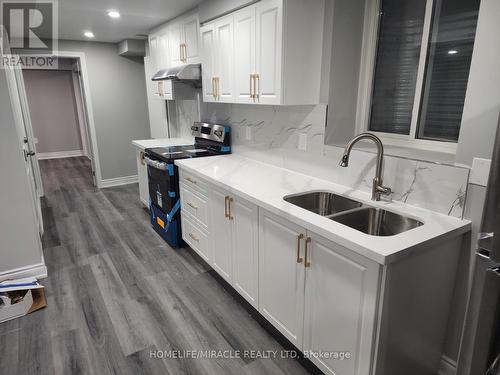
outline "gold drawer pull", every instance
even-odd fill
[[[309,245],[311,241],[311,238],[309,237],[307,237],[305,243],[305,258],[304,267],[307,268],[311,266],[311,262],[308,259],[308,255]]]
[[[187,177],[184,179],[187,180],[189,182],[194,183],[192,184],[197,184],[197,181],[192,179],[193,178]]]
[[[141,151],[140,154],[140,159],[141,165],[146,165],[144,160],[145,154],[145,153]]]
[[[259,74],[255,74],[254,82],[254,98],[255,98],[259,100],[260,98],[260,76]]]
[[[224,209],[224,214],[225,218],[228,218],[229,217],[228,210],[228,204],[229,196],[225,196]]]
[[[187,202],[187,205],[196,210],[198,209],[198,206],[195,205],[190,202]]]
[[[192,233],[189,233],[189,235],[194,241],[199,242],[199,239],[195,237]]]
[[[231,202],[233,202],[233,198],[229,198],[228,201],[228,218],[229,220],[233,220],[234,218],[231,213]]]
[[[299,264],[303,262],[303,258],[301,257],[300,256],[300,247],[301,241],[304,237],[304,233],[303,235],[302,233],[297,236],[297,251],[296,260]]]

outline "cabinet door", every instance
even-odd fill
[[[212,249],[212,267],[227,281],[231,284],[232,274],[232,263],[231,250],[232,246],[231,231],[231,222],[227,215],[227,199],[230,197],[228,192],[211,187],[209,198],[211,220],[209,224],[210,232],[210,237]]]
[[[149,206],[149,195],[147,166],[144,162],[144,151],[137,148],[136,153],[136,158],[138,171],[139,187],[140,199],[143,204],[147,207]]]
[[[184,54],[185,52],[186,63],[192,64],[200,62],[199,55],[199,21],[198,14],[194,14],[186,18],[183,22],[183,29],[185,48]]]
[[[304,276],[305,272],[303,261],[298,263],[298,256],[303,257],[303,240],[299,239],[305,235],[305,231],[300,227],[260,208],[259,213],[259,310],[266,318],[270,322],[298,348],[302,348],[304,298]]]
[[[232,232],[233,286],[248,302],[256,308],[258,308],[258,207],[251,203],[235,197],[229,208],[232,219]]]
[[[282,74],[282,66],[281,62],[282,56],[282,8],[281,1],[277,0],[264,0],[256,4],[256,33],[257,37],[256,44],[256,73],[258,74],[257,85],[257,94],[258,102],[264,104],[280,104],[281,98]],[[293,61],[287,63],[294,63]]]
[[[168,43],[170,66],[173,67],[183,65],[184,63],[182,60],[181,50],[183,41],[183,29],[181,23],[177,23],[172,25],[168,27]]]
[[[215,49],[215,28],[213,23],[205,25],[200,29],[201,41],[201,48],[202,82],[203,102],[214,102],[215,100],[214,84],[213,77],[214,79]]]
[[[309,234],[311,240],[308,246],[308,259],[310,266],[306,268],[306,293],[304,327],[304,350],[317,352],[342,351],[351,353],[351,358],[343,360],[331,358],[310,358],[326,373],[348,375],[361,375],[370,373],[371,352],[373,342],[377,302],[377,293],[379,282],[379,265],[363,257],[353,253],[317,235]]]
[[[157,58],[158,70],[163,69],[167,69],[170,67],[170,63],[168,43],[168,34],[169,33],[165,32],[158,36],[158,54]]]
[[[231,15],[223,18],[215,23],[215,37],[216,41],[215,58],[215,73],[217,78],[216,85],[217,101],[230,103],[235,101],[234,94],[234,42],[233,38],[234,34],[233,29],[233,16]]]
[[[253,103],[254,99],[251,97],[252,93],[252,89],[251,85],[253,85],[252,76],[255,72],[255,49],[256,33],[255,20],[256,10],[254,5],[240,10],[236,12],[234,16],[234,61],[235,67],[234,84],[235,98],[237,102],[244,103]]]

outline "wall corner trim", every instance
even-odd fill
[[[452,359],[445,355],[442,355],[440,362],[439,368],[438,375],[456,375],[457,371],[457,365],[456,361]]]
[[[138,183],[138,175],[131,175],[133,176],[128,176],[115,178],[107,179],[103,179],[100,187],[103,188],[107,188],[111,187],[124,185]]]

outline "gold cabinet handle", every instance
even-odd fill
[[[193,178],[187,177],[184,179],[191,183],[196,184],[197,184],[197,181],[192,179]]]
[[[188,44],[184,43],[184,55],[185,63],[187,63],[187,57],[188,59],[187,54],[187,45]]]
[[[199,239],[196,237],[191,233],[189,233],[189,235],[194,241],[199,242]]]
[[[163,83],[162,81],[158,81],[157,83],[158,93],[159,96],[163,96],[164,95],[163,88]]]
[[[212,77],[212,95],[214,99],[216,99],[216,95],[215,82],[215,77]]]
[[[300,256],[300,247],[301,241],[304,237],[304,233],[303,235],[302,233],[297,236],[297,251],[296,260],[299,264],[303,262],[303,258],[301,257]]]
[[[228,201],[228,218],[229,220],[233,220],[235,218],[232,216],[231,209],[231,203],[233,202],[233,198],[229,198]]]
[[[198,209],[198,206],[195,205],[190,202],[187,202],[187,205],[196,210]]]
[[[144,161],[145,153],[141,151],[140,153],[140,157],[141,165],[146,165]]]
[[[229,196],[225,196],[224,208],[224,212],[225,218],[229,218],[228,209],[228,204]]]
[[[252,74],[250,74],[250,98],[253,99],[254,97],[253,89],[253,85],[254,75]]]
[[[259,74],[255,74],[254,82],[255,80],[254,86],[255,84],[254,91],[254,98],[259,99],[260,95],[260,76]]]
[[[219,100],[220,100],[220,79],[219,77],[215,77],[216,89],[216,99]]]
[[[311,237],[307,237],[305,241],[305,258],[304,267],[307,268],[311,266],[311,262],[308,259],[308,255],[309,245],[311,241]]]

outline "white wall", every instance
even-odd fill
[[[91,99],[92,103],[101,171],[103,180],[137,175],[137,170],[135,156],[135,150],[130,141],[137,139],[145,139],[150,137],[146,91],[143,60],[136,58],[128,58],[119,56],[115,44],[107,43],[85,42],[60,40],[59,45],[59,51],[85,52],[87,65]]]
[[[72,71],[68,70],[24,70],[24,76],[26,89],[34,133],[38,140],[37,150],[39,154],[69,151],[83,151],[73,82]]]
[[[22,153],[20,140],[15,125],[13,112],[4,69],[0,69],[0,175],[2,176],[0,186],[0,281],[7,274],[11,275],[14,270],[38,269],[42,273],[46,272],[42,256],[36,219],[24,157]],[[39,275],[36,270],[32,276]]]

